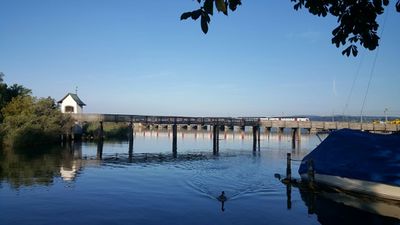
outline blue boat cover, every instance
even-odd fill
[[[313,159],[313,167],[316,174],[330,175],[375,182],[398,186],[400,186],[400,134],[394,134],[387,135],[383,134],[376,134],[346,129],[342,129],[331,133],[322,143],[311,152],[303,158],[302,162],[299,169],[300,174],[307,173],[308,169],[307,161]]]

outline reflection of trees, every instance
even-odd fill
[[[81,167],[81,165],[73,160],[80,157],[80,150],[72,147],[60,148],[62,147],[52,147],[54,148],[40,149],[30,149],[25,151],[9,149],[0,150],[0,182],[4,182],[9,183],[12,188],[19,188],[23,186],[40,185],[45,185],[47,186],[52,184],[55,177],[59,176],[63,172],[71,172],[70,176],[64,175],[68,178],[65,180],[71,180],[76,173]]]

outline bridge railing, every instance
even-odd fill
[[[195,125],[215,125],[238,126],[260,126],[265,127],[288,128],[301,128],[310,129],[333,130],[347,128],[355,130],[383,131],[392,132],[400,131],[400,125],[390,124],[359,123],[355,122],[334,122],[312,121],[294,121],[264,120],[260,120],[260,118],[252,117],[243,117],[239,118],[227,117],[194,117],[172,116],[153,116],[135,115],[113,114],[94,114],[87,113],[83,114],[70,114],[76,121],[85,122],[97,122],[101,121],[106,122],[128,122],[150,124],[172,124]]]
[[[170,116],[152,116],[134,115],[112,114],[96,114],[86,113],[84,114],[70,114],[74,119],[78,121],[93,122],[97,122],[101,121],[106,122],[131,122],[135,123],[158,124],[183,124],[214,125],[218,124],[223,125],[242,126],[259,125],[259,118],[243,118],[221,117],[192,117]]]

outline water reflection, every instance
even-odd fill
[[[72,208],[77,215],[85,209],[87,214],[116,215],[126,219],[115,223],[124,224],[128,221],[134,221],[138,224],[144,224],[139,218],[170,218],[169,222],[174,224],[172,217],[180,219],[189,214],[210,215],[210,219],[187,217],[185,223],[208,224],[216,221],[220,224],[232,224],[240,220],[262,224],[272,217],[283,224],[311,224],[308,218],[313,218],[313,223],[330,224],[399,224],[399,206],[380,201],[364,200],[328,192],[314,192],[289,186],[285,187],[275,179],[271,179],[272,174],[285,172],[286,154],[291,151],[293,159],[300,159],[320,141],[315,137],[302,135],[301,146],[297,143],[293,150],[291,136],[283,134],[263,133],[261,137],[261,151],[252,151],[252,132],[220,132],[221,150],[216,156],[212,150],[212,137],[208,131],[189,131],[182,135],[178,135],[178,149],[175,153],[171,151],[171,136],[168,131],[147,131],[136,132],[135,140],[132,147],[128,140],[124,142],[99,142],[73,143],[69,145],[47,149],[7,150],[0,151],[0,184],[9,184],[10,188],[0,186],[0,197],[8,198],[6,202],[14,202],[12,207],[0,204],[0,210],[8,209],[17,210],[36,204],[42,204],[42,199],[47,199],[48,207],[38,214],[45,218],[49,215],[58,215]],[[13,224],[13,214],[8,212],[5,224]],[[64,190],[65,182],[76,184],[74,189]],[[217,198],[224,190],[229,201]],[[31,186],[33,191],[29,193],[22,187]],[[26,216],[26,221],[36,216],[33,211],[30,216]],[[213,207],[219,214],[213,214],[208,210]],[[48,186],[54,186],[50,191],[39,191],[44,188],[49,190]],[[293,161],[293,172],[299,162]],[[104,217],[91,224],[101,223]],[[196,208],[195,213],[191,213],[190,208]],[[86,222],[96,217],[88,216]],[[128,209],[125,215],[120,209]],[[104,205],[116,206],[105,209]],[[308,217],[307,209],[309,213],[317,216]],[[156,222],[146,224],[160,224],[160,220]],[[81,195],[89,201],[82,201]],[[19,213],[14,213],[15,218],[19,217]],[[58,202],[63,202],[66,206],[61,206]],[[16,192],[24,193],[19,197]],[[221,210],[225,212],[221,218]]]
[[[60,163],[60,174],[61,178],[65,181],[70,181],[68,182],[74,181],[78,173],[82,170],[84,166],[84,162],[82,160],[82,143],[78,142],[79,143],[71,143],[67,145],[64,149],[62,148],[59,149],[62,155]],[[56,157],[55,155],[52,157]]]
[[[352,224],[400,224],[400,202],[374,198],[367,196],[358,196],[332,190],[320,189],[317,190],[309,188],[305,186],[298,186],[300,195],[308,210],[308,214],[312,215],[313,214],[317,215],[318,221],[323,225]],[[291,210],[292,204],[292,184],[286,185],[287,197],[287,208]]]
[[[35,149],[35,154],[28,150],[25,151],[5,149],[0,152],[0,182],[6,181],[12,188],[18,188],[22,186],[41,185],[47,186],[53,183],[53,179],[60,174],[60,165],[65,165],[65,168],[72,167],[72,163],[69,161],[73,159],[64,152],[59,151],[59,148],[42,148],[40,149]]]

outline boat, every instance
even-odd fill
[[[314,184],[344,191],[364,194],[393,200],[400,201],[400,134],[378,134],[347,129],[342,129],[333,132],[312,151],[302,159],[299,169],[299,173],[303,181],[310,182]]]

